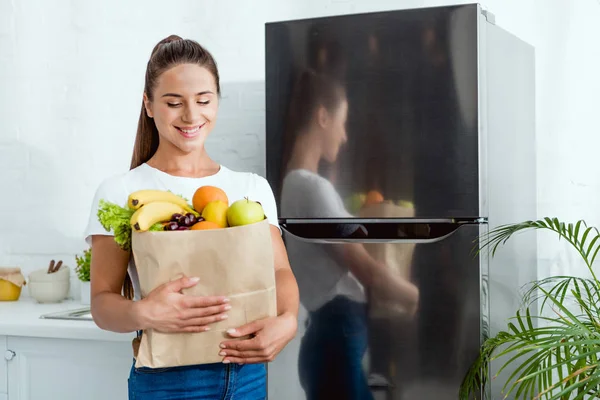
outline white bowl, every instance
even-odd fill
[[[29,274],[29,282],[47,282],[70,281],[70,270],[68,266],[62,265],[59,270],[53,273],[48,273],[47,269],[41,269],[34,271]]]
[[[58,303],[65,299],[68,295],[70,287],[70,281],[40,282],[31,280],[28,284],[29,295],[40,303]]]

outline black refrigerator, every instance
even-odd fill
[[[301,304],[297,336],[268,368],[268,398],[277,400],[324,399],[456,399],[463,378],[485,338],[502,328],[517,308],[519,286],[537,276],[535,239],[527,237],[492,259],[485,253],[474,253],[480,236],[495,226],[536,217],[535,110],[535,60],[533,47],[498,26],[493,15],[476,3],[269,22],[265,25],[266,173],[277,200],[281,228],[292,268],[299,285]],[[486,387],[495,394],[498,387]]]

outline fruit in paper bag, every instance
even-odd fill
[[[363,206],[365,202],[367,196],[363,193],[355,193],[348,197],[345,202],[346,209],[351,213],[353,214],[358,213]]]
[[[185,199],[172,193],[172,192],[160,190],[140,190],[130,194],[128,197],[128,207],[133,210],[137,210],[147,204],[154,202],[170,202],[179,205],[189,213],[194,213],[194,209],[193,211]]]
[[[203,209],[202,214],[202,218],[207,221],[215,223],[222,228],[227,227],[227,215],[228,205],[226,202],[219,200],[208,202]]]
[[[365,206],[382,203],[384,199],[383,195],[379,192],[375,190],[372,190],[367,193],[364,204]]]
[[[405,200],[399,200],[397,204],[399,206],[405,208],[410,208],[410,209],[414,208],[414,204],[412,202]]]
[[[232,204],[227,211],[227,219],[228,223],[230,227],[246,225],[259,222],[265,219],[265,214],[262,205],[258,202],[246,198],[237,201]]]
[[[216,186],[203,186],[197,189],[194,194],[192,200],[192,204],[194,208],[198,213],[202,213],[204,209],[210,202],[217,201],[223,201],[228,207],[229,203],[228,197],[225,192],[221,189]]]
[[[162,223],[163,225],[163,230],[170,231],[176,231],[189,230],[195,224],[200,221],[202,221],[202,217],[196,217],[196,215],[191,213],[185,214],[176,213],[172,215],[170,220]]]
[[[171,202],[167,202],[155,201],[147,204],[135,211],[130,220],[130,224],[133,229],[137,231],[148,231],[153,225],[162,222],[171,220],[172,215],[177,213],[181,214],[185,214],[185,209],[181,206]]]
[[[221,226],[220,226],[216,223],[209,221],[204,220],[206,221],[202,221],[198,222],[191,227],[190,230],[204,230],[217,229],[221,229]]]

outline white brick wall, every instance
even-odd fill
[[[45,265],[50,257],[63,258],[73,265],[73,254],[84,247],[81,235],[94,189],[103,177],[127,168],[140,107],[143,73],[150,50],[157,40],[171,33],[192,37],[206,45],[216,56],[223,82],[224,96],[218,125],[208,144],[213,156],[233,167],[264,173],[264,21],[359,12],[451,4],[448,0],[310,0],[301,2],[293,0],[234,1],[230,2],[180,0],[172,4],[167,14],[160,1],[84,3],[0,0],[0,186],[3,190],[0,199],[0,265],[19,265],[27,272]],[[600,30],[595,23],[600,15],[600,5],[594,0],[489,0],[482,3],[497,15],[497,23],[536,46],[537,57],[538,123],[538,170],[539,216],[553,215],[572,220],[582,218],[597,224],[600,193],[594,157],[600,141],[595,117],[598,107],[600,48],[597,44]],[[557,258],[554,239],[542,237],[540,251],[544,272]]]

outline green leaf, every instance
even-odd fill
[[[588,227],[583,220],[567,224],[558,219],[549,217],[538,220],[498,226],[478,238],[479,247],[477,253],[488,250],[493,258],[499,248],[518,232],[541,229],[549,230],[558,234],[559,240],[564,239],[576,250],[586,264],[592,279],[568,276],[554,276],[531,282],[523,297],[526,311],[516,310],[515,317],[507,321],[507,329],[486,340],[483,345],[479,356],[471,366],[461,385],[460,398],[465,399],[478,392],[478,388],[488,383],[489,361],[503,359],[500,370],[512,369],[502,389],[518,399],[542,398],[566,400],[575,397],[581,400],[585,395],[598,397],[600,381],[600,370],[598,361],[600,352],[600,283],[592,266],[600,251],[600,233],[596,228]],[[531,307],[540,301],[542,310],[550,306],[554,316],[531,315]],[[539,323],[539,328],[533,323],[534,319]],[[572,300],[574,307],[567,306]]]
[[[75,271],[79,280],[85,282],[89,282],[90,280],[91,260],[92,252],[91,248],[89,248],[85,250],[84,249],[83,254],[75,256],[77,266],[75,269]]]
[[[130,223],[131,217],[135,211],[101,199],[99,202],[99,206],[97,214],[99,221],[106,231],[113,233],[115,242],[125,251],[129,251],[131,248],[131,228]]]

